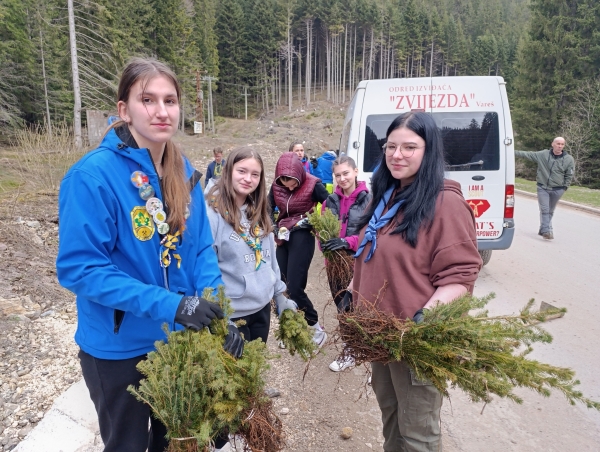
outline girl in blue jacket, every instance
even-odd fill
[[[120,120],[112,124],[99,147],[88,153],[70,169],[61,184],[59,199],[59,226],[60,242],[57,260],[57,273],[60,283],[76,295],[78,322],[75,339],[80,348],[79,356],[83,375],[96,409],[105,452],[119,451],[136,452],[163,452],[167,446],[164,426],[150,415],[150,409],[127,392],[128,385],[138,386],[141,376],[135,367],[154,347],[154,341],[166,339],[161,327],[166,322],[170,329],[190,328],[198,331],[207,326],[214,317],[223,318],[223,313],[217,305],[197,296],[206,287],[216,288],[222,281],[215,254],[198,174],[171,139],[179,123],[180,88],[174,73],[162,63],[148,59],[134,59],[124,70],[119,83],[117,108]],[[244,341],[232,324],[224,348],[235,356],[241,356]]]

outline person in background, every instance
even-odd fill
[[[381,167],[373,174],[372,189],[373,199],[358,223],[359,245],[356,255],[353,280],[342,302],[344,309],[349,309],[353,303],[357,308],[365,301],[371,303],[385,315],[395,317],[401,320],[410,319],[418,323],[429,321],[427,311],[439,303],[448,303],[472,290],[482,264],[477,248],[474,213],[463,198],[459,182],[444,179],[444,155],[442,137],[432,117],[424,112],[410,112],[398,116],[388,128]],[[372,362],[372,386],[382,414],[384,442],[383,450],[387,452],[431,452],[441,450],[440,414],[443,396],[430,382],[418,380],[410,367],[404,361],[387,363]]]
[[[205,179],[205,189],[210,189],[209,184],[214,185],[219,178],[220,178],[222,174],[223,168],[226,162],[223,158],[223,151],[221,147],[216,147],[213,151],[214,160],[208,165],[206,174]]]
[[[308,159],[305,155],[304,147],[302,142],[296,141],[298,142],[292,142],[289,147],[289,152],[294,152],[298,157],[303,165],[304,168],[307,173],[310,173],[310,164]]]
[[[537,195],[540,213],[540,227],[538,233],[546,240],[550,240],[554,239],[552,220],[557,203],[564,194],[570,185],[573,177],[574,169],[574,158],[564,150],[565,144],[565,139],[561,137],[556,137],[551,144],[551,149],[542,150],[537,152],[515,151],[515,156],[527,159],[537,164]]]
[[[319,179],[305,172],[300,159],[292,151],[281,155],[276,165],[275,176],[268,197],[272,213],[277,206],[279,212],[276,222],[276,255],[282,279],[287,285],[289,297],[296,302],[300,310],[304,311],[305,317],[309,326],[315,330],[313,339],[318,346],[322,346],[327,339],[327,335],[318,322],[318,314],[311,301],[305,291],[308,280],[308,273],[315,249],[315,239],[311,232],[311,227],[305,215],[314,209],[317,203],[322,202],[327,198],[328,194],[325,188]]]
[[[238,328],[248,342],[259,338],[266,343],[270,325],[270,300],[275,300],[279,316],[285,309],[296,310],[296,304],[285,296],[286,286],[282,280],[280,271],[275,254],[275,244],[272,224],[268,209],[267,191],[262,157],[250,147],[239,147],[229,154],[229,162],[224,171],[223,176],[210,190],[207,200],[209,206],[207,210],[214,241],[213,247],[217,255],[219,267],[222,273],[227,296],[231,299],[231,304],[234,312],[231,316],[233,320],[244,320],[246,324]]]
[[[75,293],[78,314],[75,340],[80,347],[79,356],[83,377],[96,410],[105,452],[163,452],[167,446],[165,426],[152,416],[148,405],[138,401],[127,389],[128,385],[138,386],[143,375],[135,368],[155,347],[155,342],[167,339],[162,325],[168,325],[170,330],[187,328],[198,331],[208,326],[213,318],[224,318],[220,306],[197,296],[207,287],[215,288],[223,283],[215,254],[201,186],[197,183],[200,177],[172,140],[179,123],[181,90],[175,75],[167,66],[153,59],[134,59],[125,68],[120,78],[117,94],[117,108],[120,119],[112,124],[98,148],[88,153],[72,166],[61,183],[59,198],[60,238],[56,267],[59,284]],[[232,322],[223,348],[236,357],[241,357],[244,341],[235,326]]]
[[[325,242],[322,247],[324,251],[337,251],[346,253],[353,256],[358,248],[358,222],[372,198],[364,181],[357,181],[358,169],[354,160],[346,155],[343,155],[334,160],[332,167],[336,185],[335,192],[328,196],[327,200],[322,204],[322,210],[329,209],[337,216],[341,224],[339,238],[333,238]],[[329,286],[334,301],[339,311],[342,307],[342,299],[351,280],[351,275],[346,279],[333,279],[328,275]],[[330,370],[337,372],[341,371],[354,365],[354,360],[350,357],[342,358],[332,362],[329,366]]]
[[[332,165],[337,156],[336,151],[330,150],[323,153],[319,158],[311,157],[310,161],[311,165],[310,169],[310,173],[320,179],[327,189],[328,193],[333,193],[333,176]]]

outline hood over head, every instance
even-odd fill
[[[296,154],[292,152],[288,152],[281,155],[276,165],[274,183],[278,185],[282,185],[278,179],[282,176],[292,177],[298,181],[300,187],[306,179],[306,172],[302,163]]]

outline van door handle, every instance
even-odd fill
[[[485,177],[480,175],[475,175],[477,176],[473,176],[472,179],[476,181],[481,181],[485,179]]]

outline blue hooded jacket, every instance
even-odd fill
[[[154,341],[166,339],[161,325],[168,323],[171,330],[183,328],[174,324],[175,312],[183,295],[200,294],[205,287],[216,287],[223,282],[215,254],[201,186],[197,183],[191,193],[190,216],[185,223],[185,230],[176,251],[181,257],[181,266],[178,270],[175,258],[165,271],[159,263],[160,237],[155,227],[150,240],[142,241],[134,235],[134,211],[136,207],[142,208],[146,204],[130,180],[132,172],[138,170],[147,174],[158,198],[162,200],[161,185],[148,149],[129,148],[112,129],[97,149],[87,154],[71,168],[62,181],[59,196],[59,230],[60,242],[57,260],[57,274],[60,284],[75,293],[77,298],[78,322],[75,340],[84,352],[101,359],[128,359],[146,354],[154,349]],[[185,158],[186,178],[191,177],[195,170]]]
[[[333,183],[333,175],[332,166],[334,161],[337,157],[334,151],[326,151],[322,156],[317,159],[317,168],[310,167],[310,173],[319,178],[325,184],[329,183],[329,184]]]

